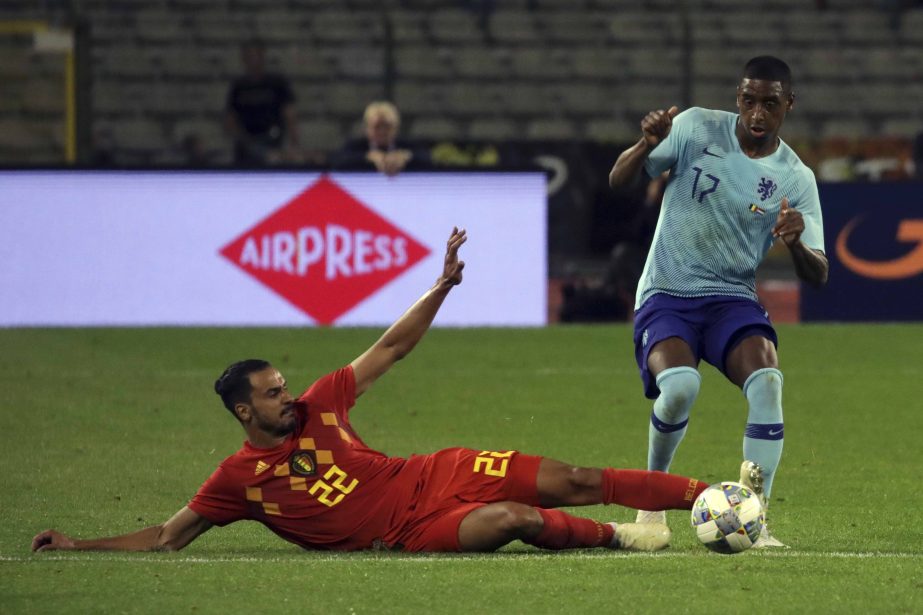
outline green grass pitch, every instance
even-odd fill
[[[160,522],[182,507],[219,461],[239,447],[244,435],[210,389],[215,378],[230,360],[258,356],[275,362],[296,390],[355,357],[381,334],[372,329],[120,329],[0,330],[0,380],[2,384],[2,525],[0,529],[0,613],[272,613],[684,613],[827,613],[923,613],[923,460],[923,325],[780,325],[786,428],[785,450],[770,512],[773,530],[792,549],[727,556],[713,554],[697,544],[684,511],[669,513],[675,541],[669,550],[651,556],[598,550],[547,554],[517,542],[495,555],[336,554],[307,552],[282,541],[255,522],[212,530],[179,554],[28,553],[32,535],[51,526],[79,538],[122,533]],[[643,398],[626,325],[516,330],[437,329],[362,398],[352,413],[354,427],[370,445],[395,456],[458,445],[489,449],[517,449],[585,465],[644,467],[650,403]],[[703,367],[703,388],[672,470],[711,481],[735,479],[747,409],[741,393],[710,367]],[[603,520],[632,520],[634,511],[616,507],[590,507],[571,511]]]

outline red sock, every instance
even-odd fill
[[[709,486],[705,482],[690,478],[658,471],[630,470],[607,468],[603,470],[602,486],[604,504],[617,504],[641,510],[690,509],[697,496]]]
[[[536,508],[543,520],[543,528],[537,537],[525,542],[541,548],[558,550],[562,549],[596,547],[609,545],[613,539],[614,530],[612,526],[589,519],[572,516],[562,511]]]

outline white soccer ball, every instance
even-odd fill
[[[765,522],[765,515],[758,496],[751,490],[737,482],[723,482],[711,486],[701,493],[694,503],[691,514],[691,523],[699,540],[709,549],[722,554],[735,554],[749,549],[758,538]]]

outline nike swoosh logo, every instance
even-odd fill
[[[768,435],[773,436],[780,434],[784,430],[780,429],[778,430],[770,430],[768,431]]]
[[[719,155],[709,151],[707,145],[703,150],[703,154],[719,158],[724,158],[724,156]]]

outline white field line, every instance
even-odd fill
[[[290,557],[216,556],[194,556],[188,557],[163,554],[128,555],[99,553],[93,554],[37,554],[16,556],[0,555],[0,563],[85,562],[105,562],[183,564],[260,563],[291,563],[295,562],[312,563],[316,562],[353,564],[371,562],[381,562],[389,565],[404,564],[440,564],[464,561],[477,561],[485,563],[496,561],[510,562],[543,560],[551,562],[557,560],[603,560],[613,558],[680,559],[722,556],[705,552],[697,554],[683,552],[663,553],[631,553],[619,552],[600,554],[578,553],[518,553],[487,555],[414,555],[408,556],[383,554],[360,557],[331,554],[294,554]],[[923,553],[897,552],[814,552],[785,550],[752,552],[743,557],[826,559],[923,559]]]

